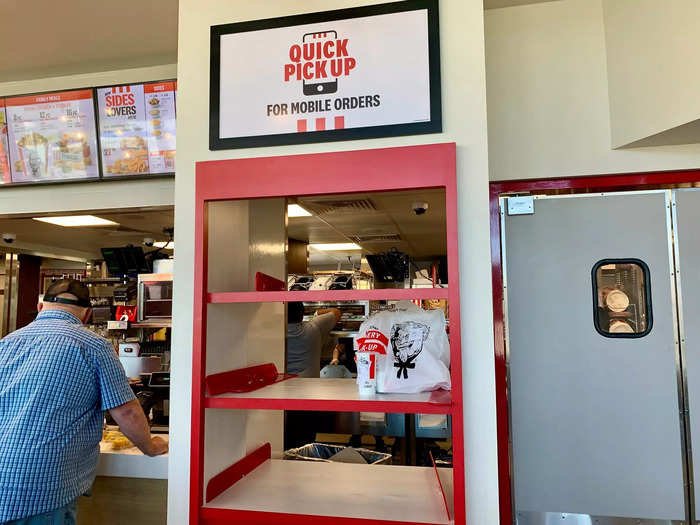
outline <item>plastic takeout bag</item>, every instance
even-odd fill
[[[374,314],[361,325],[359,334],[354,343],[356,352],[374,352],[378,354],[377,363],[377,391],[383,393],[415,393],[440,389],[450,390],[451,386],[449,369],[450,361],[449,345],[444,314],[442,310],[425,311],[409,301],[401,301],[393,311],[384,311]]]

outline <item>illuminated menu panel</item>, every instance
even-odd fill
[[[176,137],[175,94],[175,82],[145,83],[144,88],[146,106],[150,173],[173,173],[175,169]]]
[[[9,146],[7,132],[7,123],[5,107],[5,99],[0,97],[0,184],[5,184],[11,182],[11,178],[9,158]]]
[[[104,176],[149,174],[148,149],[148,133],[146,119],[146,111],[144,97],[144,86],[139,84],[98,88],[97,93],[99,109],[100,142],[102,153],[102,164]]]
[[[92,90],[86,89],[6,98],[6,110],[10,159],[10,167],[12,182],[33,182],[71,179],[94,178],[98,177],[96,130]]]

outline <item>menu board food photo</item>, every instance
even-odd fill
[[[144,90],[147,116],[148,142],[150,173],[170,173],[175,171],[176,122],[175,111],[175,81],[144,84]]]
[[[118,86],[98,89],[100,142],[102,151],[102,163],[104,176],[144,174],[149,174],[146,115],[146,110],[144,102],[144,89],[142,84]]]
[[[11,183],[11,177],[9,159],[9,146],[7,134],[7,123],[5,107],[5,99],[0,98],[0,184]]]
[[[6,98],[6,108],[11,176],[12,182],[35,182],[68,179],[97,178],[99,174],[97,162],[97,151],[93,93],[91,89],[89,89]]]

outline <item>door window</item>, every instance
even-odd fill
[[[593,269],[594,324],[597,331],[605,337],[633,338],[646,336],[652,329],[652,313],[649,268],[643,261],[635,259],[609,259],[598,262]]]

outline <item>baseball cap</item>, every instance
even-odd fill
[[[59,303],[89,308],[91,306],[90,301],[90,295],[88,287],[80,281],[72,279],[61,279],[50,285],[43,297],[43,302]],[[77,299],[72,299],[57,297],[62,294],[71,294],[77,297]]]

